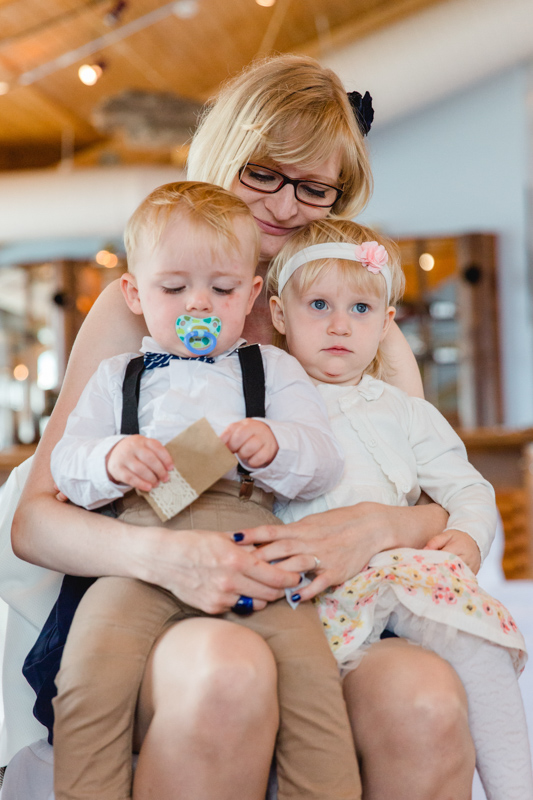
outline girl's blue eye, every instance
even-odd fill
[[[365,303],[357,303],[352,307],[354,311],[359,314],[363,314],[367,312],[368,310],[368,305]]]
[[[316,310],[324,310],[327,306],[326,301],[325,301],[321,299],[317,299],[311,303],[311,307],[315,309]]]

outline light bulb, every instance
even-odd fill
[[[421,268],[425,271],[430,271],[434,268],[435,264],[435,259],[431,254],[427,253],[423,253],[419,259],[419,264]]]
[[[18,381],[23,381],[27,379],[29,375],[29,371],[27,366],[23,364],[19,364],[14,367],[13,374],[14,378]]]
[[[178,0],[173,7],[173,14],[179,18],[184,19],[188,19],[194,17],[198,13],[199,9],[197,0]]]
[[[118,257],[114,254],[106,250],[101,250],[96,254],[95,259],[96,263],[107,268],[112,268],[116,266],[118,262]]]
[[[79,78],[82,83],[88,86],[91,86],[95,84],[101,76],[103,71],[101,66],[98,64],[88,65],[90,64],[84,64],[79,68],[78,73]]]

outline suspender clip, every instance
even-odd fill
[[[239,499],[243,501],[248,501],[251,497],[253,492],[254,486],[254,479],[248,475],[241,475],[240,490],[239,495]]]

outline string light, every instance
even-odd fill
[[[10,86],[8,82],[4,81],[0,81],[0,95],[4,95],[8,93]]]
[[[173,14],[179,18],[186,19],[194,17],[199,11],[198,4],[197,0],[178,0],[173,7]]]
[[[256,0],[257,4],[263,7],[270,7],[274,5],[276,1],[277,0]]]
[[[110,252],[107,250],[101,250],[96,254],[95,259],[96,263],[107,268],[111,268],[115,267],[118,263],[118,258],[115,254]]]
[[[15,380],[20,381],[25,381],[29,375],[29,371],[27,366],[23,364],[19,364],[14,367],[13,374]]]
[[[79,68],[78,73],[79,79],[84,85],[91,86],[97,83],[103,72],[103,65],[98,63],[99,64],[84,64]]]
[[[422,270],[426,271],[430,271],[434,268],[435,264],[435,259],[431,254],[427,253],[423,253],[419,259],[419,264]]]

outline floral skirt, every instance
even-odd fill
[[[474,574],[459,557],[444,551],[420,550],[401,548],[377,554],[369,563],[368,567],[352,579],[321,594],[315,601],[329,642],[341,670],[345,672],[356,667],[368,646],[379,639],[384,628],[395,629],[388,624],[400,614],[404,619],[406,611],[415,617],[416,636],[412,640],[431,648],[432,637],[447,637],[451,642],[456,631],[462,631],[509,649],[517,674],[521,674],[527,659],[525,642],[509,611],[480,587]]]

